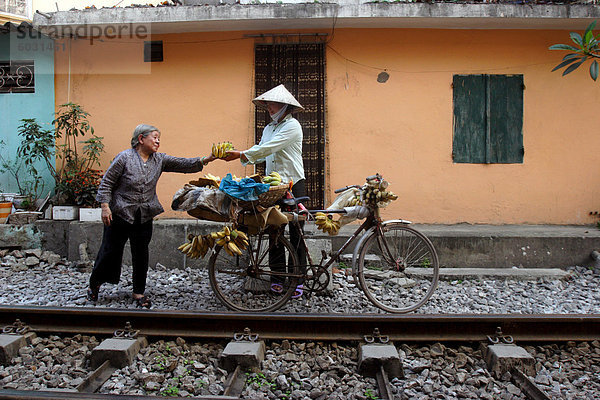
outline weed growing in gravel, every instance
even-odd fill
[[[246,383],[249,385],[255,383],[260,387],[267,385],[268,387],[269,385],[272,390],[276,388],[276,383],[275,383],[271,381],[262,373],[261,372],[255,373],[246,372]]]
[[[375,394],[372,389],[366,389],[364,395],[368,400],[379,400],[379,397],[376,395]]]
[[[180,394],[179,393],[180,390],[178,386],[169,386],[162,391],[161,390],[160,395],[170,397],[176,397]]]
[[[158,366],[157,367],[159,371],[163,371],[167,367],[169,363],[168,362],[167,357],[162,354],[160,354],[154,358],[154,360]]]
[[[205,380],[200,380],[197,384],[197,388],[200,389],[208,385],[208,382],[204,381]]]

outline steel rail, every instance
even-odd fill
[[[498,327],[518,341],[529,341],[600,340],[600,314],[579,315],[533,314],[486,314],[482,315],[450,314],[425,315],[421,314],[396,315],[388,314],[299,314],[265,313],[201,312],[166,310],[143,310],[14,306],[0,306],[0,326],[7,326],[19,319],[37,333],[84,333],[100,335],[112,335],[116,329],[122,329],[128,321],[136,331],[145,336],[215,338],[232,338],[234,333],[243,332],[246,327],[264,339],[329,340],[363,340],[364,335],[372,334],[376,327],[393,341],[470,341],[487,340],[487,335],[493,334]]]

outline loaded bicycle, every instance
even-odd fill
[[[318,223],[335,231],[339,228],[339,223],[334,222],[332,216],[339,213],[342,217],[364,219],[362,223],[338,250],[332,254],[322,252],[319,264],[314,262],[308,250],[305,234],[301,234],[300,245],[306,249],[308,264],[299,265],[295,250],[286,236],[285,228],[269,226],[258,229],[247,224],[248,220],[256,216],[257,210],[251,207],[239,213],[234,223],[235,230],[245,236],[242,247],[234,252],[223,243],[214,246],[208,265],[208,270],[211,287],[218,298],[228,309],[245,312],[263,312],[278,310],[291,299],[300,284],[306,294],[325,290],[328,286],[330,278],[329,270],[345,251],[353,243],[351,274],[354,282],[374,305],[385,311],[393,313],[408,313],[422,306],[432,295],[437,285],[439,276],[439,265],[438,256],[432,243],[426,236],[410,226],[410,222],[402,219],[383,221],[380,214],[387,182],[378,174],[367,178],[367,183],[363,185],[351,185],[334,192],[351,194],[358,200],[351,203],[356,205],[339,209],[307,210],[300,205],[305,198],[296,199],[292,197],[281,201],[287,219],[292,223],[298,224],[302,221]]]

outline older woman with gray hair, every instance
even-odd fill
[[[153,126],[142,124],[135,128],[131,141],[131,148],[123,151],[117,155],[105,173],[99,186],[96,200],[101,203],[104,228],[102,242],[89,280],[88,299],[95,302],[98,298],[100,286],[105,283],[117,284],[120,279],[123,252],[126,241],[130,241],[133,269],[133,298],[139,306],[148,308],[152,305],[150,299],[144,295],[148,268],[149,244],[152,234],[152,224],[153,218],[164,211],[157,197],[156,188],[159,177],[164,172],[194,173],[202,170],[204,166],[215,159],[212,155],[194,158],[180,158],[157,152],[160,145],[160,131]]]

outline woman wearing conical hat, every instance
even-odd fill
[[[274,171],[280,174],[284,182],[294,181],[292,189],[294,197],[301,197],[306,195],[304,169],[302,155],[303,132],[300,124],[291,114],[304,109],[284,85],[279,85],[252,100],[257,107],[268,110],[272,120],[264,129],[259,143],[244,151],[230,151],[224,160],[229,161],[240,159],[243,165],[266,162],[266,175]],[[299,245],[299,235],[295,224],[290,224],[290,240],[297,252],[300,265],[306,264],[306,256],[304,246]]]

